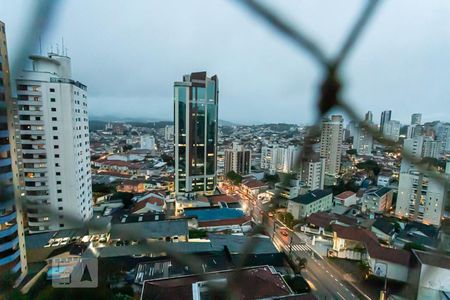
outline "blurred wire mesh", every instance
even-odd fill
[[[320,135],[320,124],[321,118],[334,108],[339,108],[362,127],[368,130],[375,140],[386,146],[397,146],[397,144],[384,136],[375,128],[364,121],[346,101],[341,95],[342,83],[340,79],[340,70],[356,45],[365,28],[376,11],[381,1],[377,0],[366,0],[366,4],[350,29],[346,38],[335,57],[330,58],[326,57],[325,53],[308,35],[299,28],[292,25],[277,12],[260,2],[253,0],[236,0],[236,3],[261,20],[263,24],[273,28],[283,37],[298,46],[300,52],[306,53],[317,63],[317,67],[322,71],[323,79],[318,85],[318,97],[316,101],[318,114],[315,123],[310,128],[305,138],[299,160],[309,158],[313,153],[312,145]],[[16,56],[11,68],[14,75],[26,65],[28,55],[36,49],[36,44],[40,36],[44,34],[52,20],[57,13],[57,8],[62,2],[49,0],[34,1],[35,7],[20,46],[20,52]],[[218,286],[211,286],[222,299],[239,299],[239,289],[244,287],[239,287],[239,272],[245,265],[246,257],[257,245],[258,239],[249,239],[242,252],[243,256],[228,282],[231,288]],[[207,280],[207,276],[201,268],[201,262],[194,255],[177,253],[160,243],[156,244],[147,242],[148,247],[158,251],[163,251],[176,260],[190,266],[193,272],[199,274],[202,279]],[[426,175],[438,179],[448,185],[449,178],[440,173],[434,168],[416,159],[409,153],[403,150],[402,157],[412,162]],[[136,240],[142,240],[138,232],[130,232],[130,237]],[[255,226],[253,234],[264,232],[263,226]],[[48,213],[58,213],[53,210]]]

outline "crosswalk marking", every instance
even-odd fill
[[[292,245],[292,251],[300,252],[302,251],[309,252],[310,250],[310,249],[307,245],[303,244],[295,244],[297,245]],[[289,250],[290,249],[289,245],[287,245],[285,246],[286,250]]]

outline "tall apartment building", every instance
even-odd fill
[[[142,135],[140,138],[140,149],[154,150],[155,148],[155,140],[154,136],[148,135]]]
[[[174,101],[175,145],[175,190],[178,195],[189,194],[194,192],[199,193],[212,193],[215,189],[217,182],[217,151],[218,129],[218,79],[216,75],[209,78],[205,72],[197,72],[183,77],[183,81],[174,83]]]
[[[164,131],[164,136],[166,141],[173,141],[174,135],[174,126],[172,125],[166,125]]]
[[[93,209],[91,181],[87,97],[87,87],[71,78],[71,61],[69,57],[49,52],[48,56],[31,55],[32,69],[23,71],[16,80],[17,88],[17,100],[12,103],[12,108],[14,116],[14,141],[18,156],[18,172],[26,199],[28,228],[31,233],[36,232],[80,227],[92,217]]]
[[[325,159],[320,157],[318,153],[316,153],[310,157],[301,159],[300,164],[300,178],[303,183],[311,190],[323,189],[324,185],[325,165]]]
[[[391,120],[388,121],[384,123],[382,134],[383,133],[386,138],[396,142],[399,140],[400,133],[400,129],[401,125],[399,121]]]
[[[248,175],[251,171],[251,150],[246,150],[244,146],[238,143],[233,143],[232,148],[225,150],[225,154],[224,175],[231,171],[233,171],[241,175]]]
[[[392,112],[391,110],[386,110],[388,111],[383,111],[381,114],[380,124],[380,128],[379,128],[381,133],[384,133],[384,126],[386,123],[387,122],[391,120],[391,116]]]
[[[368,111],[365,115],[365,121],[368,123],[373,123],[373,113],[370,111]]]
[[[425,136],[415,136],[417,137],[409,138],[405,139],[403,145],[403,149],[409,153],[415,159],[419,160],[425,157],[439,158],[441,151],[441,142],[433,140],[433,138]],[[412,162],[406,160],[402,160],[401,165],[401,172],[407,172],[414,167]]]
[[[284,147],[277,145],[269,145],[261,147],[261,169],[267,170],[271,173],[280,172],[288,173],[294,171],[295,171],[296,164],[300,153],[300,148],[297,146],[291,145]]]
[[[420,125],[421,123],[422,114],[420,113],[415,113],[411,115],[411,125]]]
[[[349,123],[349,127],[350,135],[351,136],[353,137],[353,141],[352,148],[356,150],[359,155],[371,155],[372,150],[373,146],[373,138],[369,131],[369,130],[357,123],[353,121]]]
[[[416,170],[412,169],[407,172],[400,173],[397,202],[396,207],[396,215],[399,217],[406,217],[409,219],[427,224],[440,225],[444,209],[444,205],[447,198],[448,186],[445,186],[445,183],[434,178],[429,177]]]
[[[23,233],[23,215],[21,197],[21,192],[18,188],[18,179],[14,175],[14,163],[16,160],[16,149],[11,147],[9,140],[9,125],[12,120],[7,108],[11,105],[11,91],[5,27],[4,23],[0,21],[0,274],[10,271],[15,273],[20,270],[24,275],[27,271],[25,240]]]
[[[334,175],[338,174],[340,170],[341,158],[342,147],[343,133],[344,132],[343,125],[343,117],[340,115],[332,115],[331,118],[326,118],[322,119],[321,126],[321,138],[320,157],[325,158],[325,173],[330,175]]]

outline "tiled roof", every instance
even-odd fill
[[[364,244],[369,255],[372,258],[378,259],[402,265],[409,266],[410,258],[410,252],[406,251],[406,250],[384,247],[380,245],[377,238],[375,234],[365,229],[360,228],[356,227],[347,227],[335,224],[333,224],[333,230],[339,238],[362,242]]]
[[[339,199],[344,200],[354,195],[355,195],[355,193],[351,191],[347,191],[343,192],[335,196],[335,198]]]
[[[415,250],[412,250],[413,254],[417,257],[422,264],[424,264],[441,268],[450,269],[450,256],[443,254],[438,253],[428,252],[417,250],[413,249]]]
[[[213,227],[222,226],[237,225],[241,225],[244,223],[248,222],[251,218],[248,216],[244,216],[239,218],[223,219],[204,221],[199,221],[198,224],[199,227]]]

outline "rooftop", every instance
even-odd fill
[[[371,189],[370,189],[366,191],[366,194],[369,195],[373,195],[378,197],[382,197],[383,196],[392,190],[393,189],[391,189],[387,187],[376,187]]]
[[[290,200],[305,205],[310,204],[327,196],[333,193],[330,191],[317,189],[317,190],[312,191],[302,195],[297,196],[297,197]]]
[[[335,196],[335,198],[339,199],[344,200],[354,195],[355,195],[355,193],[351,191],[345,191]]]
[[[276,272],[270,266],[259,266],[255,267],[243,268],[240,272],[238,286],[233,287],[234,290],[239,290],[240,299],[244,300],[249,299],[260,299],[293,294],[290,288],[286,283],[280,274]],[[201,277],[198,275],[191,275],[165,279],[160,279],[145,281],[141,297],[142,300],[152,299],[153,300],[175,300],[182,299],[184,300],[193,299],[193,285],[204,280],[204,276],[210,280],[225,279],[225,284],[229,285],[227,278],[232,274],[233,270],[228,270],[216,272],[206,273]]]
[[[450,269],[450,256],[444,254],[429,252],[422,251],[413,249],[412,251],[413,253],[418,259],[422,264],[424,264],[432,266],[441,268]]]

